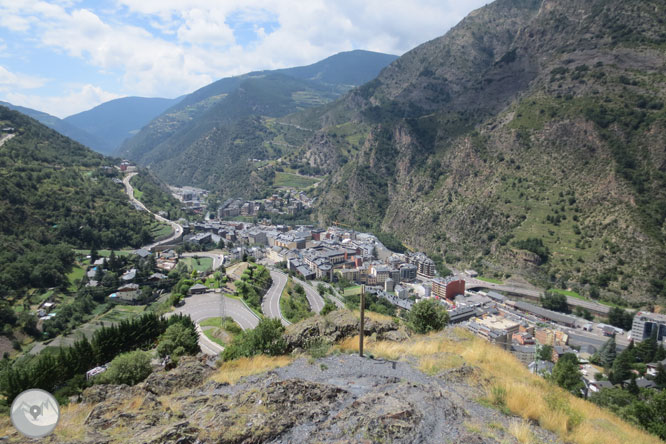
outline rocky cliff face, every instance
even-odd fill
[[[445,257],[449,263],[478,267],[488,272],[521,274],[545,283],[577,288],[584,294],[596,286],[610,299],[650,302],[665,293],[666,152],[663,141],[666,135],[664,102],[666,98],[664,4],[657,1],[600,1],[578,2],[569,0],[521,1],[499,0],[471,14],[446,35],[413,49],[384,70],[375,80],[353,91],[329,109],[290,118],[317,129],[301,156],[332,174],[319,186],[318,217],[321,223],[342,220],[363,228],[395,232],[406,244]],[[533,239],[543,243],[551,254],[537,265],[521,242]]]

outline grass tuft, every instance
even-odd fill
[[[286,366],[292,362],[292,358],[285,356],[280,356],[274,357],[263,355],[260,355],[249,358],[240,358],[235,360],[222,363],[216,373],[211,376],[211,379],[219,383],[225,383],[234,384],[244,377],[262,373],[277,368]]]

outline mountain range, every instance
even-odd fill
[[[167,182],[207,187],[221,196],[262,197],[273,190],[275,175],[285,170],[318,175],[322,181],[316,188],[318,222],[342,221],[358,228],[395,233],[407,245],[444,258],[449,265],[472,266],[500,279],[514,273],[540,283],[614,301],[650,302],[666,294],[666,266],[664,238],[666,210],[664,74],[666,36],[660,21],[662,4],[657,0],[641,1],[598,0],[582,3],[571,0],[498,0],[475,11],[441,37],[420,45],[392,62],[373,79],[334,101],[311,76],[299,80],[279,72],[254,73],[220,81],[189,96],[125,143],[120,153],[150,167]]]
[[[291,137],[282,135],[273,143],[263,143],[273,134],[277,135],[273,118],[331,102],[353,87],[373,78],[397,56],[357,50],[338,54],[309,66],[269,71],[252,72],[241,76],[222,79],[194,92],[147,125],[134,137],[126,142],[117,153],[150,168],[163,178],[168,178],[169,183],[180,185],[196,183],[206,187],[225,186],[231,194],[244,192],[244,183],[233,178],[237,175],[251,175],[252,159],[264,160],[278,157],[291,145]]]
[[[178,102],[180,98],[173,99],[132,97],[126,97],[106,102],[89,110],[69,116],[63,119],[57,117],[41,111],[0,101],[1,105],[29,116],[50,128],[102,154],[111,154],[121,145],[124,140],[130,138],[146,124],[159,115],[168,108]]]

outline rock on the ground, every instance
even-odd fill
[[[212,370],[205,364],[201,362],[197,357],[185,356],[180,358],[178,365],[176,368],[168,372],[154,372],[143,382],[143,388],[147,391],[157,395],[167,395],[184,388],[190,388],[201,384],[210,374]]]
[[[348,310],[336,310],[324,316],[316,315],[298,323],[288,326],[284,335],[289,351],[297,349],[307,349],[312,342],[320,340],[329,343],[334,343],[359,333],[360,319],[352,312]],[[393,319],[381,320],[366,318],[364,329],[366,336],[374,335],[379,339],[386,339],[399,341],[407,339],[407,334]]]

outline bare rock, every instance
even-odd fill
[[[196,358],[187,356],[181,358],[177,367],[170,371],[166,372],[162,371],[152,373],[144,382],[141,386],[144,390],[157,395],[167,395],[184,388],[191,388],[200,385],[210,374],[212,370],[206,365]]]

